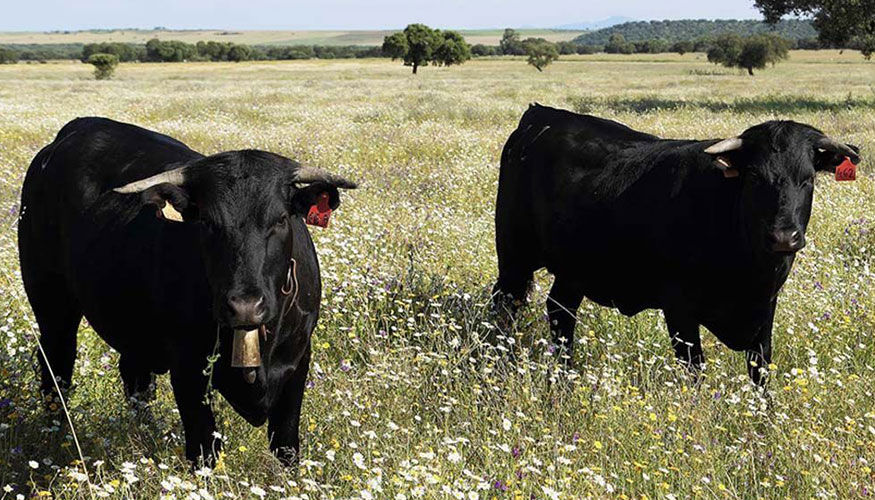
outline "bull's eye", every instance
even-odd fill
[[[288,216],[285,214],[275,222],[270,230],[270,234],[285,230],[288,224]]]

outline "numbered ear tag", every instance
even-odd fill
[[[160,211],[163,217],[168,220],[179,222],[183,222],[183,217],[170,203],[166,203],[164,207]]]
[[[321,193],[318,198],[317,203],[311,206],[307,215],[306,220],[306,224],[322,227],[324,228],[328,226],[332,210],[329,203],[329,197],[328,193]]]
[[[844,161],[840,165],[836,167],[835,174],[835,179],[838,181],[854,181],[856,178],[856,166],[850,161],[849,157],[845,157]]]

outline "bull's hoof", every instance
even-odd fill
[[[296,467],[298,464],[300,455],[299,450],[292,447],[280,447],[272,450],[277,459],[286,467]]]

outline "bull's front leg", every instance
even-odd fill
[[[665,309],[664,313],[671,343],[676,357],[691,374],[697,383],[701,378],[701,374],[705,366],[705,357],[702,349],[699,324],[692,315],[681,310],[673,309]]]
[[[773,322],[777,299],[773,299],[770,306],[765,322],[760,327],[751,346],[745,351],[748,372],[753,383],[759,386],[763,386],[766,384],[768,371],[772,358],[772,334]]]
[[[270,449],[285,466],[292,466],[298,462],[300,454],[299,430],[301,409],[310,362],[311,352],[309,344],[291,379],[287,381],[274,405],[270,411],[268,419],[268,434],[270,442]]]
[[[207,389],[207,378],[203,373],[203,366],[199,363],[187,362],[171,369],[171,379],[174,395],[183,425],[185,437],[186,458],[196,464],[202,458],[204,465],[212,467],[215,463],[215,459],[221,447],[221,442],[214,437],[216,429],[214,416],[211,407],[204,401]]]

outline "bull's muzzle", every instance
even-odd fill
[[[234,330],[234,335],[232,349],[231,366],[234,368],[242,368],[244,380],[251,384],[255,382],[257,374],[257,368],[261,366],[261,362],[259,338],[259,329],[247,330]]]
[[[785,230],[783,231],[776,231],[770,234],[769,237],[772,251],[779,253],[793,253],[802,249],[806,243],[804,234],[798,230]]]

